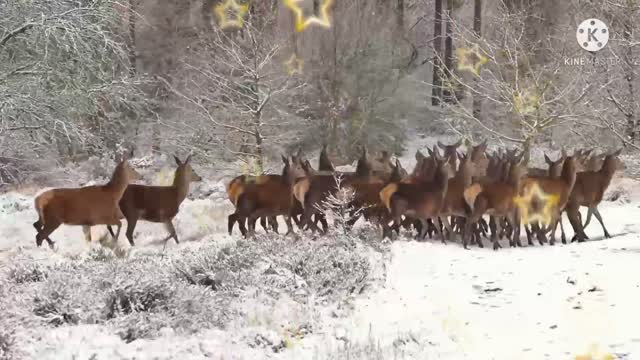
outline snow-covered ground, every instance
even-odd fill
[[[509,249],[505,243],[497,253],[489,248],[463,250],[459,243],[421,242],[405,239],[381,245],[373,233],[350,251],[368,261],[367,279],[350,292],[328,295],[310,289],[325,289],[322,284],[312,284],[318,274],[300,276],[283,264],[310,261],[316,266],[342,260],[346,252],[336,254],[330,252],[343,245],[324,239],[285,240],[281,237],[260,237],[249,250],[261,254],[248,273],[239,273],[256,281],[241,284],[227,300],[230,314],[222,326],[204,326],[194,333],[171,328],[170,323],[181,327],[183,319],[167,310],[165,322],[154,335],[127,342],[116,330],[120,322],[83,321],[53,326],[33,317],[30,300],[18,303],[0,299],[0,359],[2,355],[2,338],[11,331],[12,349],[25,358],[52,359],[72,358],[117,359],[469,359],[640,359],[640,222],[640,197],[636,180],[616,179],[607,193],[618,194],[616,202],[605,202],[599,207],[612,239],[603,239],[601,227],[594,218],[587,231],[592,240],[588,243]],[[169,243],[163,256],[161,239],[165,236],[163,225],[140,222],[136,231],[137,245],[126,260],[111,258],[96,260],[99,244],[86,245],[80,227],[60,227],[51,237],[58,242],[58,251],[35,247],[33,195],[14,192],[0,195],[0,280],[7,279],[9,271],[29,260],[40,264],[84,269],[95,265],[95,273],[87,272],[86,277],[97,276],[111,266],[139,266],[151,272],[179,262],[183,253],[205,253],[235,243],[239,238],[226,236],[226,217],[231,205],[217,192],[204,199],[186,200],[175,222],[182,244]],[[54,277],[25,284],[9,280],[0,281],[0,296],[43,294]],[[341,268],[337,270],[336,288],[358,271]],[[93,231],[95,242],[106,230],[98,226]],[[219,296],[217,292],[197,291],[194,296]],[[297,255],[296,251],[307,255],[277,263],[279,259]],[[128,248],[126,240],[121,236],[119,247]],[[84,284],[80,276],[69,284]],[[178,304],[188,304],[188,299],[177,298]],[[326,256],[325,260],[313,258],[316,254]],[[570,239],[570,225],[564,221]],[[181,292],[192,288],[182,284]],[[143,316],[139,322],[152,321]]]

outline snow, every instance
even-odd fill
[[[592,352],[593,359],[604,359],[607,352],[619,359],[634,359],[640,354],[640,283],[639,270],[640,196],[636,180],[614,179],[605,199],[618,192],[614,202],[605,202],[599,207],[613,239],[604,239],[599,223],[594,218],[587,230],[592,239],[587,243],[510,249],[504,241],[499,251],[474,247],[466,251],[457,243],[442,244],[434,240],[423,242],[401,239],[390,244],[386,253],[370,252],[369,259],[373,266],[371,288],[338,304],[328,304],[312,297],[304,305],[283,294],[277,302],[252,294],[249,288],[236,306],[247,314],[222,329],[204,329],[193,335],[177,335],[168,327],[156,339],[139,339],[127,344],[107,328],[99,324],[64,325],[56,328],[45,327],[29,329],[33,337],[22,342],[30,357],[43,359],[78,358],[141,359],[175,358],[184,359],[360,359],[572,359]],[[15,192],[0,195],[0,273],[11,264],[16,254],[28,254],[38,261],[51,262],[85,253],[99,245],[85,243],[81,228],[62,226],[51,236],[60,246],[56,254],[45,248],[35,249],[33,197]],[[205,198],[185,201],[175,222],[182,244],[168,243],[167,252],[211,242],[223,244],[232,240],[226,233],[226,218],[231,206],[219,193],[225,189],[217,184],[208,186],[217,191]],[[165,231],[163,225],[140,222],[136,230],[136,254],[160,251]],[[314,329],[300,340],[291,335],[303,328],[305,323]],[[93,227],[94,243],[105,231],[104,227]],[[128,249],[128,244],[122,236],[119,245]],[[571,238],[571,228],[565,218],[567,234]]]

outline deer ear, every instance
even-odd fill
[[[545,152],[544,157],[545,161],[547,164],[551,164],[553,163],[546,153]]]
[[[417,149],[415,156],[417,162],[418,160],[418,162],[424,159],[425,158],[424,154],[423,154],[418,150]]]
[[[190,163],[190,161],[192,157],[193,154],[189,154],[187,158],[184,163],[186,164]]]
[[[173,155],[175,161],[178,166],[181,166],[182,164],[182,163],[179,158],[175,155]]]
[[[624,148],[620,148],[620,149],[613,153],[612,155],[616,156],[616,157],[620,155],[623,149]]]
[[[281,154],[281,158],[284,164],[288,164],[288,158]]]
[[[437,143],[437,147],[438,146],[443,149],[447,148],[445,147],[447,146],[440,141],[438,141]]]

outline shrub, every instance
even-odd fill
[[[47,274],[48,270],[47,267],[35,262],[20,262],[10,269],[8,275],[11,280],[18,284],[28,283],[33,282],[39,282],[43,281],[47,278]]]

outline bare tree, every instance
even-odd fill
[[[150,101],[140,87],[148,82],[144,78],[132,77],[129,71],[126,41],[122,19],[110,2],[63,2],[42,0],[28,2],[10,1],[1,3],[0,34],[0,144],[0,166],[12,166],[15,174],[27,169],[37,158],[45,157],[44,167],[52,161],[72,159],[83,154],[101,153],[106,148],[112,149],[128,135],[124,130],[124,111],[144,113],[148,110]],[[2,181],[16,181],[5,177]]]
[[[171,81],[163,79],[164,83],[175,96],[181,109],[182,124],[171,124],[172,127],[180,128],[181,136],[171,136],[179,145],[198,148],[206,155],[220,155],[221,149],[254,164],[257,172],[262,172],[266,144],[274,145],[291,133],[288,129],[288,112],[293,104],[284,96],[285,92],[305,85],[295,76],[290,76],[283,64],[290,56],[282,51],[284,47],[280,40],[264,29],[254,27],[255,17],[250,14],[242,29],[222,30],[218,28],[201,32],[189,47],[191,51],[185,54],[180,62],[181,69]],[[291,64],[293,73],[301,65],[294,60]],[[260,24],[268,23],[262,20]]]

